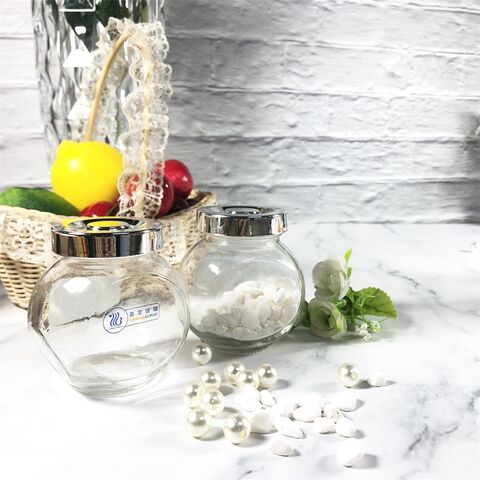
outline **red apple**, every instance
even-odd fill
[[[161,217],[169,213],[173,205],[174,201],[174,189],[170,180],[166,177],[164,177],[163,184],[163,194],[162,203],[159,211],[156,217],[157,218]]]
[[[80,216],[93,217],[97,217],[106,216],[110,214],[114,207],[116,203],[105,201],[101,201],[90,205],[84,209],[80,212]]]
[[[193,188],[193,179],[191,173],[185,164],[178,160],[172,159],[165,161],[165,165],[164,174],[171,182],[175,191],[175,196],[177,196],[186,199],[190,194]]]
[[[162,202],[159,210],[155,217],[158,218],[167,214],[172,208],[174,200],[174,190],[170,180],[166,177],[163,178],[163,193]],[[134,194],[137,188],[139,178],[137,174],[133,174],[127,181],[125,186],[126,192],[130,197]],[[156,185],[150,188],[147,184],[146,191],[146,198],[160,195],[161,189],[160,185],[161,181],[161,176],[155,176],[154,179]]]

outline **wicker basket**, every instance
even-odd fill
[[[14,207],[0,206],[0,279],[4,286],[9,299],[15,304],[23,308],[27,308],[32,291],[39,278],[48,267],[57,260],[51,249],[51,225],[69,217],[64,217],[45,212]],[[196,212],[199,207],[215,204],[216,198],[213,193],[194,190],[189,198],[195,202],[190,208],[161,218],[164,228],[165,243],[161,253],[174,267],[180,262],[187,250],[201,238],[201,234],[196,227]]]

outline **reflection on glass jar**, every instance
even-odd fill
[[[192,312],[191,329],[203,340],[218,350],[238,353],[254,351],[267,346],[289,331],[295,324],[302,310],[304,299],[304,283],[302,274],[292,254],[280,241],[280,235],[286,231],[286,215],[282,210],[257,207],[206,207],[199,210],[199,226],[206,236],[188,252],[181,265],[181,272],[187,285]]]
[[[45,273],[35,288],[29,308],[29,326],[46,357],[74,388],[84,393],[97,396],[112,396],[130,392],[151,380],[171,361],[183,344],[188,330],[189,312],[186,294],[182,281],[168,263],[159,256],[157,251],[161,246],[161,225],[157,222],[112,218],[98,218],[72,222],[65,226],[54,227],[54,251],[65,256]]]

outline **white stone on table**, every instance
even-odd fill
[[[324,417],[319,417],[315,419],[313,423],[315,431],[318,433],[324,434],[328,433],[332,433],[336,432],[336,425],[334,420],[330,418]]]
[[[276,403],[274,398],[269,390],[265,389],[266,390],[261,390],[259,393],[260,397],[260,401],[264,406],[269,407],[273,407]]]
[[[281,435],[275,434],[270,443],[270,450],[273,454],[281,456],[291,456],[294,452],[294,447]]]
[[[315,418],[322,416],[322,406],[316,403],[310,402],[303,405],[294,410],[293,415],[294,419],[304,422],[313,422]]]
[[[278,432],[286,436],[294,438],[303,438],[303,432],[290,418],[282,416],[274,418],[274,425]]]
[[[384,373],[379,371],[370,374],[367,379],[367,383],[372,386],[377,387],[385,386],[386,384],[386,377]]]
[[[272,415],[269,411],[263,410],[259,410],[259,411],[252,413],[249,418],[251,426],[252,433],[266,434],[271,432],[275,429],[274,424],[274,420]]]

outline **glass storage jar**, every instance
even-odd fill
[[[116,217],[96,217],[52,226],[53,251],[64,257],[47,270],[36,285],[31,298],[28,312],[29,328],[47,358],[64,378],[78,391],[95,396],[113,396],[129,393],[153,379],[174,357],[184,343],[189,326],[189,308],[183,281],[167,262],[156,253],[162,246],[162,231],[160,222]]]
[[[193,246],[182,261],[181,272],[186,283],[192,312],[191,328],[202,340],[216,349],[224,352],[243,353],[255,351],[267,346],[289,331],[295,324],[303,309],[304,295],[304,279],[293,254],[280,242],[280,235],[287,230],[286,215],[284,211],[270,208],[243,206],[217,206],[198,209],[199,228],[205,233],[205,238]]]

